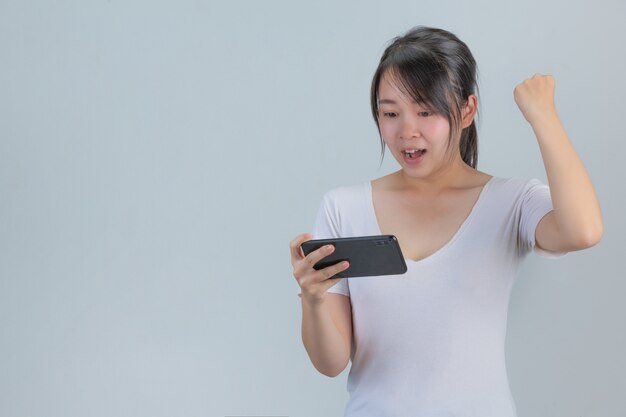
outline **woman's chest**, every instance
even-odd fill
[[[397,237],[402,251],[405,258],[417,261],[428,257],[447,245],[460,230],[470,215],[481,191],[472,189],[467,191],[452,194],[435,199],[419,198],[408,199],[392,192],[381,190],[372,191],[372,197],[375,219],[381,234],[391,234]]]

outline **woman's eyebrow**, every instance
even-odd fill
[[[385,104],[397,104],[397,102],[392,99],[383,98],[378,100],[378,105]],[[421,107],[426,107],[423,103],[419,103],[413,99],[411,99],[411,103],[415,105],[417,105]]]

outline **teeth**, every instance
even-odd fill
[[[405,150],[404,152],[407,154],[412,154],[419,151],[418,149],[414,149],[412,150]]]

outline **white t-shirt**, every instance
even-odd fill
[[[535,231],[538,221],[553,208],[548,186],[537,180],[511,179],[492,177],[485,185],[469,215],[450,241],[430,256],[419,261],[406,260],[408,271],[402,275],[349,278],[343,279],[327,291],[349,296],[352,308],[353,336],[350,369],[347,386],[350,397],[345,409],[345,417],[516,417],[516,408],[508,383],[505,361],[505,341],[509,298],[520,263],[531,250],[548,257],[559,257],[565,254],[543,251],[535,246]],[[361,184],[334,188],[324,195],[312,232],[316,238],[363,236],[381,234],[376,218],[372,201],[370,181]]]

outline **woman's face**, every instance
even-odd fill
[[[382,137],[388,148],[404,170],[408,175],[423,177],[437,172],[445,168],[448,156],[446,152],[448,148],[449,124],[445,116],[441,114],[435,114],[418,104],[392,83],[387,76],[383,75],[379,84],[378,97],[378,121]]]

